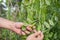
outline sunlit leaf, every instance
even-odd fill
[[[49,5],[50,5],[50,0],[45,0],[46,4]]]
[[[49,24],[53,26],[54,26],[54,22],[51,20],[49,20]]]
[[[0,1],[1,1],[2,0],[0,0]]]
[[[55,17],[55,21],[58,21],[58,17],[56,15]]]
[[[46,28],[50,28],[50,24],[49,26],[48,22],[44,22],[44,26],[45,24]]]

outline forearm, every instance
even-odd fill
[[[0,17],[0,27],[4,28],[8,28],[9,30],[9,26],[11,26],[14,22],[8,20]]]

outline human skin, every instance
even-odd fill
[[[20,35],[25,35],[30,33],[30,31],[32,31],[31,27],[30,29],[28,25],[26,28],[27,30],[24,31],[20,29],[24,24],[25,23],[19,22],[14,22],[0,17],[0,28],[5,28],[10,30]],[[29,31],[28,32],[28,30],[29,30]]]
[[[0,17],[0,28],[5,28],[10,30],[20,35],[25,35],[30,34],[31,30],[32,32],[33,30],[34,34],[29,35],[26,40],[43,40],[43,33],[42,32],[38,32],[35,30],[35,26],[32,31],[31,27],[30,29],[30,25],[27,26],[25,31],[24,31],[20,28],[25,24],[21,22],[14,22]],[[37,37],[36,38],[36,36],[37,36]]]
[[[26,40],[43,40],[44,35],[43,34],[40,30],[39,32],[37,32],[28,36]]]

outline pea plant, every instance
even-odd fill
[[[59,32],[60,28],[60,0],[6,0],[6,3],[5,1],[3,5],[2,3],[4,1],[0,0],[0,5],[2,5],[1,7],[2,9],[0,11],[0,16],[8,19],[14,21],[18,22],[22,22],[26,24],[22,27],[22,30],[26,30],[26,26],[29,25],[33,25],[31,27],[35,26],[37,31],[42,31],[44,35],[44,40],[60,40],[60,30]],[[6,29],[1,29],[1,34],[0,32],[1,36],[1,38],[0,36],[1,40],[8,40],[6,39],[11,40],[27,40],[25,39],[29,36],[25,35],[23,36],[17,35],[17,34]],[[7,8],[6,9],[6,10],[3,9]],[[6,5],[6,6],[5,7],[5,5]]]

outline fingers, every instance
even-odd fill
[[[26,30],[25,32],[26,34],[30,34],[30,32]]]
[[[38,32],[37,32],[29,36],[29,37],[33,37],[37,39],[38,40],[43,40],[43,36],[44,37],[42,32],[40,31]]]
[[[43,40],[44,35],[43,34],[41,31],[39,32],[36,34],[35,33],[35,37],[39,40]]]
[[[25,28],[27,29],[25,30],[20,29],[22,28],[24,24],[21,22],[17,22],[14,24],[16,29],[15,32],[20,35],[23,35],[30,34],[30,32],[35,32],[33,33],[37,32],[36,29],[36,27],[31,25],[29,25]],[[17,30],[18,29],[20,30]],[[19,31],[21,32],[18,32]]]
[[[31,32],[35,32],[33,33],[37,32],[36,27],[34,25],[32,28],[30,24],[29,27],[28,25],[26,29]]]
[[[30,28],[30,24],[29,27],[28,25],[26,29],[31,32],[33,30]]]
[[[24,24],[21,22],[17,22],[14,24],[17,29],[19,29],[22,28]],[[30,32],[35,29],[36,29],[36,27],[31,25],[29,25],[25,28]],[[23,29],[21,29],[21,30],[22,30]],[[35,31],[34,30],[34,32],[35,32]]]
[[[32,29],[30,26],[32,25],[28,25],[26,28],[26,30],[21,30],[23,31],[27,34],[31,34],[29,33],[33,32],[35,33],[36,31],[37,33],[36,28],[34,25]]]
[[[33,32],[36,33],[37,31],[38,30],[34,29]]]
[[[22,31],[21,30],[21,35],[26,35],[26,33]]]
[[[37,38],[40,33],[40,32],[41,31],[37,32],[33,34],[32,34],[28,37],[32,37]]]
[[[20,35],[22,34],[22,31],[19,29],[13,28],[15,29],[11,30]]]
[[[23,35],[30,34],[30,32],[34,31],[35,33],[36,31],[31,29],[30,26],[27,26],[26,30],[24,30],[20,29],[23,24],[22,23],[18,23],[16,26],[15,32],[20,35]],[[21,26],[20,27],[20,25],[21,25]],[[18,29],[19,29],[19,30],[18,31]]]
[[[14,28],[13,31],[18,34],[21,35],[25,35],[27,34],[23,31],[19,29]]]
[[[38,37],[39,38],[42,40],[44,36],[42,32],[41,31]]]
[[[39,34],[42,32],[40,31],[35,33],[34,32],[34,37],[39,36]]]

